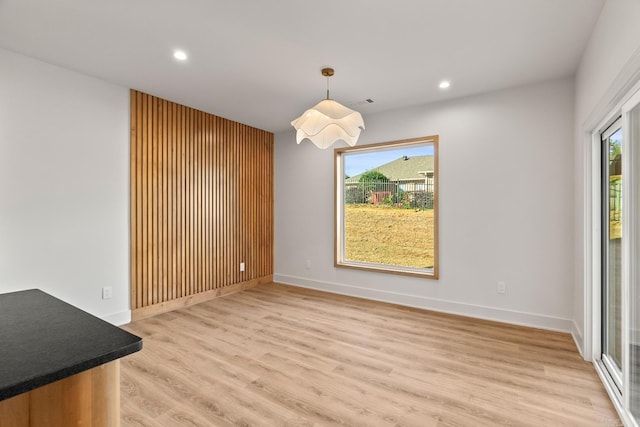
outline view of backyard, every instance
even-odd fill
[[[609,237],[612,240],[622,238],[621,223],[621,213],[622,215],[621,196],[622,191],[621,184],[621,175],[609,176],[609,206],[610,210],[609,217]]]

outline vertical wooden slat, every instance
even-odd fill
[[[232,269],[231,282],[236,283],[240,281],[238,275],[239,269],[238,236],[239,228],[238,223],[239,213],[237,208],[238,204],[238,198],[236,197],[238,190],[238,169],[237,164],[238,160],[237,155],[237,148],[239,144],[239,123],[233,123],[232,142],[230,146],[232,171],[232,188],[231,192],[233,200],[232,205],[233,208],[232,221],[233,230],[232,239],[233,244],[232,249],[233,258],[231,263]]]
[[[219,150],[221,145],[220,132],[220,118],[213,116],[213,145],[212,149],[213,153],[212,164],[212,168],[213,184],[212,189],[213,193],[212,202],[212,234],[214,251],[213,268],[213,289],[219,288],[220,284],[220,260],[221,256],[219,239],[220,239],[219,227],[221,218],[220,211],[220,191],[219,193],[220,183]]]
[[[228,214],[228,244],[227,249],[229,253],[227,266],[228,270],[227,284],[235,283],[235,273],[238,268],[236,264],[236,246],[235,235],[236,231],[235,222],[236,216],[235,205],[235,201],[233,197],[235,184],[234,147],[237,143],[236,126],[235,122],[229,122],[229,136],[230,142],[226,147],[227,152],[228,178],[227,196]]]
[[[256,191],[258,200],[257,202],[262,208],[260,214],[260,220],[263,221],[268,218],[268,214],[264,200],[264,182],[260,179],[256,184]],[[261,137],[258,144],[259,155],[257,160],[260,164],[260,169],[265,170],[264,158],[265,150],[264,142]],[[264,249],[261,245],[257,254],[257,261],[261,273],[264,269],[265,259],[265,253]],[[260,236],[262,242],[263,237],[267,227],[257,229],[256,231]]]
[[[252,221],[251,226],[258,239],[258,243],[252,255],[252,263],[256,264],[256,267],[261,268],[260,257],[260,250],[262,246],[262,231],[256,227],[255,218],[259,216],[262,210],[260,204],[261,199],[260,194],[260,183],[257,182],[255,173],[252,173],[251,178],[251,184],[250,189],[253,201],[252,202],[253,217],[254,221]],[[258,139],[255,144],[254,148],[259,155],[256,158],[253,167],[254,171],[262,167],[262,140]]]
[[[240,210],[240,222],[241,226],[240,233],[240,244],[241,248],[240,255],[240,262],[245,262],[245,272],[240,273],[240,281],[245,281],[247,276],[246,265],[247,267],[246,260],[247,249],[246,242],[247,225],[246,216],[247,212],[246,195],[246,191],[243,190],[246,188],[246,166],[245,151],[247,143],[250,137],[247,133],[251,131],[245,126],[243,128],[244,135],[239,145],[239,187],[238,196],[241,209]]]
[[[193,161],[192,170],[193,181],[192,184],[192,193],[193,197],[192,204],[193,219],[192,226],[193,252],[192,251],[193,275],[193,293],[196,294],[200,292],[199,285],[199,229],[199,216],[198,201],[200,193],[199,184],[198,162],[199,150],[199,112],[195,110],[192,112],[194,121],[192,129],[193,134],[192,139],[193,144],[192,163]]]
[[[220,158],[219,162],[220,174],[220,185],[219,196],[221,201],[220,206],[221,219],[219,224],[220,246],[220,287],[226,286],[226,258],[223,254],[226,248],[226,240],[228,227],[226,223],[227,215],[226,185],[227,178],[225,146],[224,144],[220,144]],[[227,136],[227,125],[225,121],[221,121],[221,138]]]
[[[136,174],[138,153],[137,152],[136,113],[136,92],[130,91],[130,121],[131,125],[130,140],[130,169],[129,173],[130,185],[130,220],[130,280],[130,299],[132,308],[137,308],[137,297],[136,293],[137,285],[137,272],[138,264],[136,260],[138,240],[137,237],[137,225],[136,220],[137,210],[137,178]]]
[[[205,194],[204,181],[206,168],[205,164],[204,147],[204,140],[205,136],[204,125],[204,113],[199,111],[199,135],[198,139],[199,143],[198,160],[199,160],[198,169],[198,206],[197,210],[198,214],[198,229],[197,233],[198,239],[198,268],[199,276],[198,291],[202,293],[205,289],[204,261],[204,213],[205,215],[204,204]]]
[[[185,233],[186,249],[186,263],[185,267],[186,271],[187,289],[187,294],[190,295],[194,293],[192,275],[193,268],[192,263],[192,235],[193,231],[191,228],[192,224],[192,220],[191,216],[192,212],[192,182],[191,178],[192,168],[192,131],[193,127],[191,111],[185,108],[186,120],[187,125],[185,130],[186,136],[185,144],[186,154],[186,181],[185,185],[186,203],[186,229]]]
[[[169,161],[168,148],[170,143],[168,133],[169,103],[163,99],[163,106],[162,110],[163,116],[163,171],[163,221],[162,225],[163,253],[163,296],[162,301],[168,301],[169,297],[168,293],[170,269],[169,260],[169,238],[168,234],[169,214],[168,208],[169,206],[168,193],[169,179]]]
[[[203,292],[203,257],[202,259],[203,251],[202,244],[203,238],[202,229],[203,231],[202,221],[203,211],[202,206],[203,192],[203,151],[202,140],[204,135],[202,130],[203,122],[202,124],[203,113],[198,110],[198,122],[197,129],[199,129],[197,138],[198,148],[196,155],[197,164],[196,171],[197,180],[196,197],[197,228],[195,234],[197,238],[197,266],[196,270],[198,275],[196,292]]]
[[[256,229],[256,234],[262,237],[266,227],[262,228],[257,226],[257,221],[263,222],[262,221],[267,218],[266,206],[264,202],[262,187],[263,180],[260,180],[257,173],[254,176],[255,181],[256,204],[261,207],[255,223]],[[264,167],[262,159],[264,156],[264,142],[261,138],[258,142],[258,150],[259,154],[256,160],[260,165],[260,169],[264,171]],[[261,270],[264,263],[264,249],[261,243],[258,252],[255,254],[256,258],[256,263],[260,266]]]
[[[256,225],[258,220],[263,221],[268,217],[266,206],[264,203],[263,180],[258,180],[255,182],[256,204],[261,207],[254,223]],[[262,138],[259,138],[257,144],[257,149],[258,155],[255,161],[259,163],[259,169],[262,171],[266,168],[263,160],[265,151],[264,142]],[[259,267],[261,274],[264,269],[264,249],[261,244],[256,253],[256,263]],[[260,237],[261,242],[267,227],[257,227],[256,232]],[[254,175],[254,179],[258,179],[257,175]]]
[[[211,185],[211,172],[212,168],[211,161],[211,153],[212,137],[211,132],[212,128],[211,123],[211,116],[207,114],[206,121],[206,133],[207,137],[206,150],[206,167],[205,171],[206,175],[206,185],[205,189],[206,201],[205,205],[206,213],[205,225],[206,225],[205,233],[206,239],[206,252],[207,256],[206,263],[206,290],[212,290],[212,277],[211,270],[212,258],[211,235]]]
[[[260,167],[259,158],[260,140],[258,139],[252,143],[253,154],[251,157],[251,169],[249,173],[249,181],[247,187],[249,195],[249,203],[252,219],[251,217],[249,228],[251,234],[255,236],[259,231],[256,226],[256,217],[261,210],[258,197],[255,178]],[[258,258],[258,254],[260,250],[259,241],[258,244],[253,247],[249,255],[249,263],[254,266],[256,272],[260,269]]]
[[[144,229],[145,223],[144,218],[145,212],[144,197],[146,178],[144,173],[145,155],[145,143],[143,130],[145,125],[143,118],[144,99],[141,93],[136,93],[136,122],[131,124],[137,126],[137,148],[138,156],[136,168],[137,170],[137,213],[136,228],[137,226],[138,254],[135,261],[137,264],[138,276],[135,284],[136,302],[136,308],[143,306],[144,297],[143,293],[145,278],[145,252]]]
[[[217,117],[215,118],[216,126],[216,135],[215,164],[216,170],[215,174],[216,178],[216,186],[215,190],[216,194],[215,206],[216,218],[214,229],[216,237],[216,284],[215,288],[219,288],[223,285],[221,283],[222,261],[222,247],[221,240],[222,238],[221,227],[223,215],[222,214],[222,205],[221,190],[222,186],[221,181],[221,176],[222,172],[221,167],[221,156],[222,138],[221,119]]]
[[[187,296],[186,265],[186,199],[186,152],[186,121],[185,108],[180,105],[180,112],[181,116],[180,125],[180,162],[181,166],[180,175],[179,204],[180,202],[180,227],[181,233],[180,244],[181,248],[180,253],[180,265],[181,287],[181,297]]]
[[[265,267],[265,274],[272,274],[274,268],[273,261],[273,252],[270,247],[266,246],[267,242],[271,242],[271,247],[273,244],[274,234],[274,208],[273,185],[274,174],[273,163],[274,150],[273,139],[272,137],[270,142],[265,136],[265,146],[267,147],[266,152],[265,161],[267,165],[266,169],[265,192],[264,204],[266,205],[266,208],[269,215],[267,219],[268,223],[266,227],[267,232],[265,235],[263,244],[266,248],[267,260]]]
[[[149,305],[155,304],[156,276],[155,266],[157,257],[156,258],[157,237],[155,232],[155,228],[157,224],[156,217],[155,194],[157,190],[156,173],[156,159],[155,159],[157,148],[156,144],[155,109],[155,98],[148,99],[148,117],[149,127],[147,135],[148,139],[147,143],[150,154],[148,167],[150,175],[148,181],[149,195],[148,193],[149,214],[148,237],[150,249],[150,256],[148,260],[149,268],[149,280],[147,284],[147,296]]]
[[[227,160],[226,145],[222,144],[221,147],[221,161],[222,183],[221,193],[220,195],[222,202],[222,214],[223,216],[221,226],[219,231],[221,236],[221,247],[223,251],[228,249],[228,245],[227,236],[229,228],[228,223],[228,204],[227,195],[228,175]],[[222,262],[221,271],[221,276],[222,280],[221,287],[227,286],[227,272],[228,256],[224,256],[220,258]],[[226,121],[222,121],[223,135],[227,136],[229,133],[228,124]]]
[[[150,283],[152,279],[151,270],[151,243],[150,232],[152,221],[151,213],[152,211],[150,203],[151,180],[148,178],[152,175],[150,165],[152,158],[150,147],[150,142],[149,131],[150,127],[149,112],[150,97],[143,97],[143,104],[142,118],[143,126],[143,140],[144,142],[143,155],[144,162],[143,167],[143,175],[145,182],[143,193],[143,246],[144,244],[143,263],[144,275],[142,285],[142,303],[141,307],[147,306],[152,304],[149,298],[149,293]]]
[[[184,225],[183,239],[184,243],[184,251],[183,255],[184,263],[183,267],[184,271],[184,295],[191,295],[190,282],[190,237],[190,194],[191,190],[190,185],[190,173],[191,169],[190,164],[190,134],[189,130],[191,126],[189,112],[187,108],[183,107],[184,117],[184,137],[183,141],[184,149],[184,182],[183,186],[184,208],[184,215],[183,219]]]
[[[143,259],[144,252],[142,235],[143,231],[143,224],[142,217],[143,213],[142,204],[142,195],[144,178],[142,166],[144,159],[142,153],[142,149],[144,145],[142,135],[142,128],[143,126],[141,118],[142,114],[142,95],[138,92],[134,92],[135,106],[132,110],[135,114],[135,119],[130,122],[136,129],[136,151],[137,155],[135,167],[136,169],[136,218],[135,222],[136,232],[136,257],[135,259],[137,275],[135,281],[131,285],[131,294],[135,296],[135,301],[132,297],[132,308],[134,300],[136,308],[142,306],[142,290],[144,266]]]
[[[208,208],[208,198],[209,194],[208,183],[208,175],[209,167],[208,154],[209,136],[208,115],[203,113],[203,120],[202,131],[203,135],[202,172],[202,232],[202,246],[203,250],[202,255],[202,265],[203,277],[202,292],[209,290],[209,275],[208,269],[209,265],[208,234],[209,213]]]
[[[198,199],[199,195],[198,180],[198,111],[193,110],[192,141],[192,207],[192,229],[191,233],[192,243],[192,272],[193,276],[192,280],[193,284],[193,288],[192,293],[196,294],[199,292],[198,269],[198,243],[199,239],[198,226]]]
[[[173,203],[172,209],[173,247],[173,299],[181,297],[180,290],[181,284],[179,268],[180,264],[180,231],[179,227],[180,223],[180,160],[180,136],[179,132],[180,114],[180,110],[178,105],[172,103],[173,115],[173,129],[172,133],[173,143],[172,142],[174,171],[173,176],[173,193],[172,197]]]
[[[154,124],[152,128],[152,138],[151,142],[152,152],[152,179],[151,183],[152,191],[151,195],[152,199],[152,268],[151,295],[152,305],[158,302],[157,296],[158,290],[158,201],[158,137],[158,110],[157,106],[158,102],[158,98],[152,98],[151,115]]]
[[[157,216],[158,226],[157,232],[158,248],[158,290],[156,303],[164,302],[164,283],[166,272],[164,265],[164,235],[163,231],[165,222],[164,209],[164,160],[163,156],[165,143],[164,138],[164,100],[159,99],[157,104],[158,136],[157,134],[158,152],[158,162],[157,166],[158,174],[158,195],[157,200],[158,212]]]
[[[193,265],[193,294],[200,292],[198,278],[200,271],[198,247],[198,243],[200,239],[200,234],[198,228],[198,201],[200,194],[198,175],[198,150],[200,139],[200,133],[198,128],[199,124],[199,115],[197,110],[193,110],[193,131],[192,142],[193,146],[192,159],[192,174],[193,180],[191,184],[192,204],[192,214],[193,220],[191,233],[193,253],[192,257]]]
[[[216,121],[214,116],[209,116],[210,133],[209,162],[210,160],[209,169],[209,222],[210,256],[210,290],[215,289],[216,285],[215,279],[216,275],[215,265],[216,259],[215,230],[216,217],[215,214],[215,178],[215,152],[216,140],[215,129]]]
[[[167,250],[168,254],[167,263],[168,274],[167,283],[168,283],[167,290],[167,300],[171,300],[174,298],[173,293],[175,282],[173,274],[175,253],[174,251],[173,220],[174,216],[173,205],[173,199],[174,195],[173,191],[174,175],[174,161],[173,150],[175,138],[173,133],[174,129],[173,123],[174,103],[168,103],[167,110],[167,138],[168,142],[167,147],[167,160],[168,158],[167,175],[168,184],[167,191]]]
[[[221,207],[220,192],[220,154],[219,152],[221,144],[220,131],[220,118],[214,116],[213,120],[214,124],[213,169],[213,190],[214,194],[213,201],[213,224],[212,228],[214,245],[214,262],[213,266],[214,274],[214,284],[213,289],[220,288],[220,258],[221,260],[220,238],[221,234],[219,230],[221,220],[220,205]]]
[[[155,227],[154,231],[155,247],[155,266],[156,286],[154,286],[154,304],[162,302],[161,296],[162,296],[162,233],[161,231],[163,222],[161,205],[162,201],[162,183],[161,164],[162,160],[161,156],[163,143],[162,138],[162,99],[155,99],[154,106],[154,120],[157,125],[154,130],[155,131],[154,140],[155,155],[154,159],[155,175],[154,185],[155,189],[154,197],[155,215]]]
[[[201,240],[200,245],[201,251],[200,256],[201,284],[200,291],[203,292],[207,290],[207,256],[208,252],[206,247],[207,243],[207,172],[208,168],[207,163],[207,114],[202,112],[201,113],[201,149],[200,184],[201,188],[200,203],[200,236]]]
[[[196,237],[195,232],[195,184],[195,140],[195,110],[189,110],[189,127],[188,131],[189,135],[189,187],[188,191],[189,197],[189,231],[188,235],[189,241],[189,282],[190,294],[196,294],[195,281],[195,241]]]
[[[273,134],[135,91],[131,91],[130,204],[130,255],[131,309],[136,310],[268,276],[273,275]],[[245,272],[239,272],[240,262],[245,262]]]
[[[225,234],[227,235],[227,243],[226,248],[229,254],[227,257],[227,267],[226,284],[228,285],[233,282],[233,276],[235,260],[234,249],[235,242],[233,237],[235,232],[234,223],[235,214],[233,200],[232,201],[233,181],[233,176],[234,172],[233,167],[232,149],[235,137],[234,132],[234,122],[227,122],[228,133],[231,143],[226,145],[225,144],[227,177],[226,195],[227,215],[227,222]]]
[[[172,102],[172,109],[173,113],[172,120],[172,160],[173,168],[172,203],[172,245],[173,249],[172,256],[172,275],[173,291],[172,300],[180,297],[179,289],[180,283],[178,270],[179,250],[179,243],[180,235],[178,227],[179,221],[179,167],[179,141],[177,128],[179,121],[179,109],[177,105]]]
[[[163,259],[162,248],[163,244],[162,235],[162,226],[164,221],[162,205],[163,180],[162,171],[162,153],[163,149],[162,130],[162,100],[158,99],[156,103],[156,118],[158,125],[156,139],[157,143],[156,160],[157,187],[156,198],[156,219],[157,223],[156,228],[156,238],[157,246],[156,259],[157,263],[156,267],[157,287],[155,302],[158,303],[162,302],[163,292]]]

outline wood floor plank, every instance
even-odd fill
[[[421,310],[270,283],[204,303],[138,321],[124,327],[144,338],[144,350],[121,360],[122,426],[330,426],[579,426],[615,425],[620,422],[592,365],[579,356],[570,335]]]

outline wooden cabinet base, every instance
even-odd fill
[[[98,427],[120,427],[120,390],[119,385],[120,369],[119,360],[108,363],[0,402],[0,426],[7,427],[62,427],[75,426]]]

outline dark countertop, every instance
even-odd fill
[[[0,294],[0,401],[98,366],[138,351],[142,348],[142,339],[115,326],[39,290],[33,289],[24,291]]]

